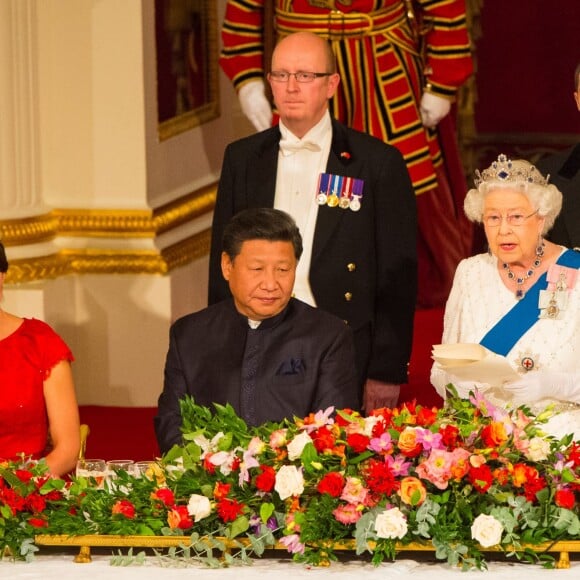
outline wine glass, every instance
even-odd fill
[[[109,490],[113,491],[118,489],[127,494],[130,490],[125,486],[117,486],[116,480],[120,472],[130,473],[134,462],[134,460],[124,459],[122,460],[109,460],[106,464],[106,483]]]
[[[138,478],[145,476],[152,480],[154,473],[153,468],[156,462],[152,461],[139,461],[134,463],[131,467],[131,471],[134,476]]]
[[[134,464],[134,460],[124,459],[118,460],[110,460],[106,462],[106,467],[107,475],[115,477],[118,471],[124,471],[129,472]]]
[[[104,487],[104,482],[106,474],[106,462],[102,459],[83,459],[78,459],[76,466],[76,476],[79,477],[89,478],[95,481],[98,488],[101,489]]]

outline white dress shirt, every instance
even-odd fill
[[[282,137],[279,155],[274,207],[290,214],[296,222],[302,236],[304,251],[298,265],[294,290],[295,297],[311,305],[317,306],[310,287],[309,278],[313,241],[318,209],[316,198],[319,177],[325,170],[330,150],[332,135],[332,125],[328,110],[323,118],[300,140],[280,121],[279,125]],[[284,150],[287,142],[293,151]]]

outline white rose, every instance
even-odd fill
[[[279,495],[282,500],[292,496],[298,496],[302,494],[304,490],[304,479],[302,473],[302,471],[295,466],[290,466],[286,465],[281,467],[276,476],[274,489]]]
[[[189,515],[193,516],[195,523],[210,515],[211,511],[211,507],[210,500],[206,497],[202,495],[196,494],[191,494],[187,507]]]
[[[307,432],[303,431],[300,435],[296,436],[287,446],[288,454],[288,458],[292,461],[300,457],[304,448],[307,443],[312,442],[312,440]]]
[[[404,515],[398,508],[392,508],[382,512],[376,517],[375,524],[375,530],[379,538],[388,538],[392,539],[397,538],[402,539],[406,534],[408,529],[406,517]]]
[[[373,436],[373,430],[376,424],[382,420],[382,417],[372,415],[364,418],[364,427],[363,431],[366,436],[371,437]]]
[[[550,443],[546,439],[539,437],[535,437],[530,440],[528,449],[526,454],[528,458],[534,461],[541,461],[546,460],[550,451]]]
[[[484,514],[480,514],[474,521],[471,527],[471,537],[478,542],[482,547],[486,548],[494,546],[500,543],[503,530],[503,525],[493,516]]]

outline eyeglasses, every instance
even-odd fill
[[[534,215],[538,213],[539,210],[535,210],[534,212],[526,216],[522,214],[517,213],[511,214],[504,216],[497,214],[492,214],[483,216],[483,221],[486,226],[492,228],[499,227],[504,219],[508,225],[515,227],[524,225],[525,221]]]
[[[288,82],[291,76],[294,76],[296,82],[301,83],[309,83],[313,82],[317,78],[330,76],[334,73],[329,73],[325,72],[321,73],[317,72],[308,72],[300,71],[293,73],[285,71],[271,71],[268,76],[271,81],[278,82]]]

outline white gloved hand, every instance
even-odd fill
[[[504,384],[503,388],[512,395],[514,403],[518,406],[525,404],[529,405],[534,403],[543,399],[550,399],[580,403],[580,383],[578,373],[571,373],[552,371],[532,371],[525,374],[520,380],[511,382]]]
[[[258,131],[262,131],[271,127],[273,115],[272,110],[265,93],[265,85],[263,80],[252,80],[242,86],[238,92],[238,96],[242,111]]]
[[[420,105],[420,112],[423,125],[428,128],[434,128],[449,112],[451,108],[451,101],[428,92],[425,92],[422,97]]]

